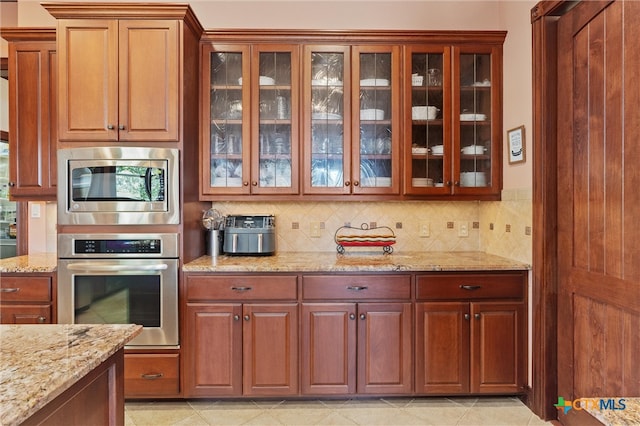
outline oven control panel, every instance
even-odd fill
[[[157,239],[127,240],[117,239],[78,239],[74,241],[75,245],[74,250],[76,254],[119,254],[150,253],[161,254],[161,241]]]

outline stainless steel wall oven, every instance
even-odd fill
[[[156,346],[165,348],[178,347],[178,259],[179,255],[177,234],[152,233],[128,234],[58,234],[58,313],[59,323],[94,323],[116,324],[135,323],[143,326],[143,330],[128,346]]]

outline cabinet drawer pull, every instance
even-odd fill
[[[147,374],[141,374],[141,378],[148,380],[155,380],[163,377],[163,373],[149,373]]]
[[[15,293],[19,291],[21,289],[17,288],[2,288],[1,290],[0,288],[0,292],[5,293]]]
[[[235,287],[231,287],[232,290],[237,291],[248,291],[252,290],[252,287],[237,287],[233,286]]]
[[[369,288],[366,286],[347,286],[346,288],[349,290],[356,291],[361,291],[366,290]]]
[[[480,289],[483,287],[480,285],[460,285],[459,288],[464,290],[468,290],[471,291]]]
[[[42,324],[46,322],[46,317],[41,316],[37,318],[38,322],[38,323]]]

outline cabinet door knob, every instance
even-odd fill
[[[233,318],[234,320],[235,321],[239,321],[240,317],[240,316],[236,314],[236,316],[235,314]]]
[[[344,184],[347,188],[348,187],[351,185],[351,182],[349,181],[345,181]]]
[[[355,181],[354,180],[353,185],[357,187],[358,185],[359,187],[359,181]]]
[[[108,126],[107,124],[107,129],[109,130],[113,130],[115,128],[114,125],[110,124]]]
[[[251,182],[252,186],[257,186],[257,181],[253,181]]]
[[[119,125],[118,128],[120,130],[125,130],[125,126],[123,125]]]
[[[245,315],[244,318],[245,321],[249,321],[250,320],[250,316],[249,315]]]
[[[479,313],[475,313],[477,314],[474,314],[474,318],[477,320],[479,320],[481,316]]]
[[[12,181],[7,184],[11,187],[14,187],[16,185],[14,181],[13,183]]]
[[[446,184],[446,186],[451,186],[452,184],[452,182],[451,181],[447,181]]]
[[[361,320],[365,320],[366,318],[366,316],[363,312],[361,315],[360,313],[360,318]]]
[[[245,186],[245,187],[249,185],[249,182],[247,181],[243,181],[243,186]]]
[[[41,316],[39,317],[38,318],[38,323],[42,323],[41,324],[46,322],[46,317]]]
[[[455,181],[454,184],[456,186],[460,186],[460,182],[459,181]]]
[[[466,320],[470,320],[470,315],[467,313],[464,314],[464,319]]]
[[[355,314],[351,313],[350,315],[349,313],[349,317],[351,320],[355,320],[356,316]]]

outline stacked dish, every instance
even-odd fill
[[[433,187],[434,185],[433,179],[429,178],[412,178],[412,186],[417,187]]]
[[[460,185],[464,187],[481,187],[486,186],[486,176],[484,172],[460,172]]]
[[[431,151],[432,155],[443,155],[444,151],[444,146],[442,145],[435,145],[431,147]]]
[[[479,155],[483,154],[486,150],[487,149],[483,146],[479,145],[468,145],[470,146],[466,146],[461,149],[462,154],[467,155]]]
[[[430,106],[412,106],[412,120],[431,120],[435,119],[439,110],[436,106]]]
[[[360,86],[389,86],[389,80],[385,79],[379,79],[376,78],[372,79],[366,79],[360,80]]]
[[[384,118],[384,110],[380,109],[363,109],[365,110],[360,110],[360,120],[383,120]]]
[[[424,147],[419,147],[415,146],[417,147],[412,147],[412,154],[415,154],[424,155],[428,153],[428,148]]]
[[[460,114],[460,121],[482,121],[486,120],[486,115],[484,114],[462,113],[464,114]]]

